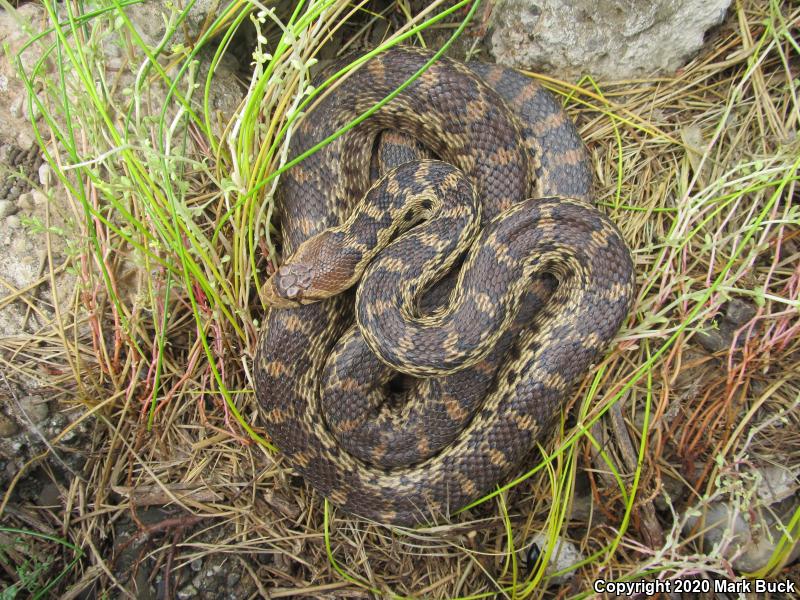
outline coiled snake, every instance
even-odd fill
[[[263,288],[272,307],[257,350],[254,371],[261,418],[272,441],[316,490],[345,510],[384,523],[407,524],[425,522],[458,509],[493,488],[519,466],[558,414],[564,397],[617,332],[631,305],[634,275],[629,252],[615,226],[589,203],[592,182],[586,152],[574,127],[549,92],[514,71],[488,65],[465,65],[441,58],[375,114],[284,174],[278,197],[285,263]],[[296,156],[332,134],[400,86],[431,57],[427,51],[399,47],[370,60],[307,115],[293,135],[289,156]],[[380,178],[357,213],[352,210],[369,188],[377,137],[384,129],[410,134],[437,160],[404,161],[420,154],[416,148],[380,164],[401,164]],[[355,298],[344,290],[361,278]],[[395,240],[375,257],[373,247]],[[461,269],[452,269],[468,247]],[[379,151],[391,156],[391,141]]]

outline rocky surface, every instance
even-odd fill
[[[126,13],[144,40],[154,47],[162,41],[169,25],[175,23],[187,3],[168,3],[157,0],[149,0],[127,7]],[[204,29],[204,25],[209,26],[218,15],[220,7],[224,8],[230,3],[226,0],[196,0],[189,9],[183,24],[176,29],[175,34],[169,41],[167,45],[179,42],[184,43],[193,43]]]
[[[504,0],[495,6],[493,14],[492,52],[498,63],[514,67],[550,72],[564,79],[576,78],[584,74],[610,80],[673,72],[687,62],[702,46],[706,32],[724,19],[730,0],[655,0],[651,2],[635,2],[631,0]]]
[[[27,72],[42,58],[42,49],[34,45],[26,49],[25,45],[32,32],[41,30],[44,23],[44,13],[40,5],[31,3],[21,5],[17,11],[0,11],[0,45],[7,46],[7,52],[0,55],[0,105],[6,109],[0,109],[0,277],[7,285],[0,293],[0,339],[10,339],[39,330],[53,317],[53,303],[47,266],[48,245],[44,230],[48,225],[54,230],[63,228],[63,203],[57,201],[63,197],[54,187],[55,179],[37,144],[31,121],[31,113],[26,86],[13,61],[16,57]],[[74,283],[74,276],[61,272],[54,276],[59,289],[59,301],[69,300]],[[49,249],[56,265],[62,262],[67,243],[57,235],[50,235]],[[52,65],[46,60],[40,65],[44,72],[51,71]],[[34,121],[40,120],[34,109]],[[50,202],[55,197],[56,205]]]
[[[776,465],[766,465],[759,467],[750,467],[738,474],[731,488],[736,494],[732,497],[724,496],[697,509],[690,510],[683,530],[685,535],[694,535],[697,530],[703,529],[702,544],[705,551],[713,554],[719,552],[730,561],[736,572],[750,573],[760,570],[768,564],[796,510],[800,499],[799,468],[795,465],[784,467]],[[800,543],[791,550],[786,564],[790,564],[800,558]],[[722,480],[724,484],[731,476],[727,476]]]
[[[25,3],[16,10],[0,11],[0,45],[7,45],[8,52],[0,55],[0,107],[8,107],[0,110],[0,278],[15,288],[0,291],[0,339],[13,337],[38,330],[54,317],[47,251],[55,268],[64,262],[75,237],[69,233],[76,227],[65,189],[60,185],[37,144],[31,121],[42,124],[42,118],[30,105],[27,89],[14,61],[17,56],[28,77],[42,56],[44,44],[26,47],[29,37],[47,26],[47,16],[39,3]],[[244,90],[237,75],[239,67],[237,60],[227,56],[216,66],[209,101],[213,126],[219,133],[238,106]],[[115,81],[115,88],[122,96],[124,90],[134,88],[136,73],[145,59],[122,49],[114,36],[99,39],[107,76]],[[149,2],[127,9],[136,26],[162,24],[161,11],[170,12],[162,3]],[[71,314],[75,277],[62,268],[55,277],[63,314]],[[151,84],[144,93],[147,109],[158,112],[164,105],[166,86]],[[197,25],[217,8],[218,2],[196,2],[187,25]],[[79,86],[67,78],[67,94],[76,106],[87,101]],[[199,56],[197,80],[205,81],[213,53],[206,51]],[[38,81],[56,69],[48,58],[39,67]],[[192,99],[198,110],[203,95],[197,92]],[[16,301],[2,301],[10,293],[16,296]],[[46,96],[36,84],[36,91],[44,102]],[[59,120],[57,108],[52,116]]]

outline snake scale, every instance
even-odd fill
[[[430,521],[449,514],[492,489],[519,466],[554,421],[569,390],[614,337],[629,310],[634,291],[631,255],[616,227],[591,204],[591,166],[577,131],[552,94],[517,72],[492,65],[464,64],[442,57],[375,114],[283,174],[276,201],[281,217],[284,264],[263,287],[271,307],[256,353],[254,372],[261,419],[272,441],[317,491],[346,511],[380,522],[405,525]],[[430,52],[401,46],[370,59],[303,119],[290,140],[290,158],[311,148],[395,90],[427,62]],[[416,140],[395,152],[387,131],[400,132]],[[376,152],[396,157],[376,161]]]

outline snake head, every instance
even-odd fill
[[[292,308],[325,300],[345,290],[355,282],[354,272],[355,258],[350,250],[342,242],[342,235],[331,230],[326,230],[305,241],[266,282],[263,291],[263,295],[267,304],[277,308]]]

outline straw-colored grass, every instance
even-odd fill
[[[57,298],[55,318],[33,336],[0,341],[0,361],[10,376],[50,385],[62,406],[77,406],[92,432],[85,442],[86,465],[80,477],[60,486],[62,510],[24,507],[33,520],[9,512],[22,471],[2,498],[1,516],[15,531],[0,529],[0,553],[30,576],[30,591],[51,583],[66,598],[91,588],[94,595],[137,595],[115,561],[126,546],[114,527],[124,516],[134,520],[141,563],[172,592],[184,582],[191,560],[223,553],[256,592],[281,597],[586,597],[594,579],[673,578],[690,574],[730,577],[730,530],[712,551],[703,551],[703,527],[681,533],[690,515],[719,500],[745,513],[753,508],[751,465],[798,465],[800,382],[800,258],[798,202],[800,49],[796,41],[800,12],[796,5],[770,0],[738,1],[703,53],[674,76],[621,82],[565,82],[533,74],[560,95],[591,151],[598,182],[598,203],[622,229],[636,260],[638,294],[632,314],[613,348],[577,388],[558,430],[528,472],[448,523],[407,532],[378,526],[338,512],[302,483],[263,437],[252,389],[251,359],[264,309],[256,293],[276,258],[272,197],[286,164],[291,127],[325,88],[308,86],[315,58],[380,40],[441,45],[456,34],[471,47],[477,2],[435,3],[419,15],[399,0],[379,14],[342,0],[311,0],[285,12],[234,2],[190,44],[175,42],[182,18],[177,13],[158,48],[147,47],[117,2],[101,2],[93,11],[47,0],[47,33],[33,38],[19,67],[29,87],[35,132],[64,189],[66,216],[60,229],[41,224],[48,239],[68,240],[70,267],[78,282],[73,296]],[[232,116],[212,110],[216,66],[245,21],[253,24],[258,42],[241,104]],[[570,539],[586,558],[560,575],[522,562],[535,534],[544,534],[543,558],[558,553],[558,537]],[[713,333],[732,298],[752,304],[753,312],[715,354],[698,342]],[[800,531],[800,509],[796,510],[761,575],[778,576]],[[125,69],[113,76],[104,68],[109,44],[120,47]],[[137,520],[152,505],[168,507],[170,515],[153,525]],[[58,266],[51,253],[46,282],[54,283]],[[48,463],[47,453],[26,468]]]

